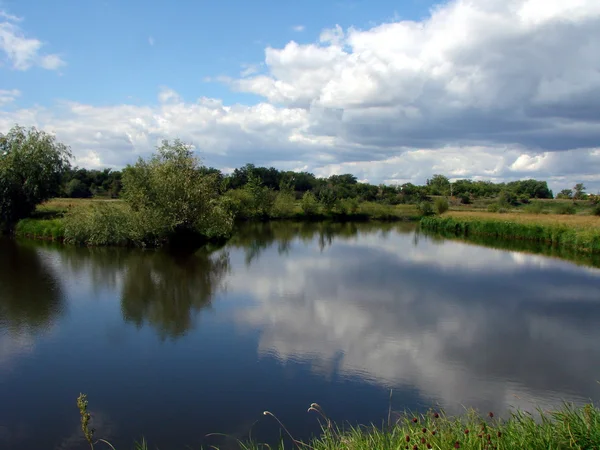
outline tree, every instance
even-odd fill
[[[83,182],[75,178],[68,182],[65,188],[65,194],[70,198],[88,198],[92,195],[90,190]]]
[[[573,197],[573,191],[570,189],[563,189],[557,196],[557,198],[562,199],[572,199]]]
[[[443,175],[435,174],[432,178],[427,180],[427,185],[429,189],[429,193],[432,195],[449,195],[450,191],[450,182],[448,178]]]
[[[33,127],[29,129],[15,125],[6,135],[0,134],[0,226],[6,230],[11,230],[19,220],[29,216],[35,209],[37,205],[57,194],[60,188],[63,174],[70,166],[69,160],[71,155],[67,146],[57,141],[54,136]]]
[[[576,200],[586,199],[586,194],[585,192],[586,188],[583,183],[578,183],[574,186],[573,190],[574,192],[573,199]]]
[[[123,191],[123,198],[127,201],[134,213],[138,214],[157,235],[166,237],[177,234],[191,232],[207,237],[222,237],[230,234],[233,223],[232,217],[221,204],[219,193],[219,183],[216,174],[206,175],[202,173],[200,160],[194,156],[189,146],[178,139],[171,143],[165,139],[150,160],[139,159],[136,164],[127,166],[122,175]]]

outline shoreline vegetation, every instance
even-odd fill
[[[519,410],[512,411],[507,419],[497,418],[492,411],[483,415],[474,410],[467,410],[459,416],[447,416],[443,411],[431,410],[422,414],[405,413],[393,415],[390,407],[386,425],[352,426],[340,427],[329,419],[320,405],[312,403],[307,412],[314,414],[321,425],[321,434],[305,442],[295,439],[289,429],[272,413],[266,410],[263,414],[264,418],[274,420],[282,436],[277,446],[249,441],[234,439],[234,443],[240,450],[277,449],[290,448],[316,450],[396,450],[400,449],[421,450],[430,449],[501,450],[505,449],[558,450],[567,449],[600,450],[600,410],[592,404],[578,405],[566,403],[554,410],[545,410],[538,408],[536,414]],[[88,411],[88,399],[81,393],[77,400],[83,436],[93,450],[101,444],[115,450],[114,446],[106,440],[96,438],[92,425],[93,418]],[[209,448],[220,449],[214,437],[232,439],[225,435],[208,435],[205,439],[212,438]],[[134,448],[140,450],[151,448],[143,438]]]
[[[593,216],[562,216],[519,214],[507,214],[454,212],[449,215],[425,217],[421,219],[420,225],[423,230],[432,232],[451,237],[463,237],[478,236],[504,239],[521,240],[548,244],[552,246],[583,253],[600,254],[600,218]]]
[[[360,181],[352,174],[333,175],[322,179],[309,172],[284,171],[248,164],[228,174],[202,164],[189,145],[179,140],[162,142],[154,154],[119,171],[72,168],[70,149],[45,132],[16,126],[5,135],[0,134],[0,230],[17,236],[87,246],[155,247],[184,245],[188,247],[210,242],[223,242],[231,238],[235,224],[244,221],[294,220],[299,221],[420,221],[423,229],[458,236],[480,235],[542,242],[583,252],[596,253],[600,252],[600,195],[586,194],[584,185],[578,182],[573,189],[564,189],[555,197],[546,182],[532,179],[498,183],[486,181],[458,180],[453,182],[437,173],[423,185],[374,185]]]

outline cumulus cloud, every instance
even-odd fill
[[[27,37],[19,24],[23,20],[4,11],[0,11],[0,45],[0,50],[4,55],[4,59],[13,69],[20,70],[27,70],[33,66],[38,66],[48,70],[55,70],[66,64],[58,54],[46,54],[42,52],[43,42],[35,38]]]
[[[263,64],[245,64],[239,78],[211,77],[229,85],[233,90],[258,95],[265,100],[257,105],[224,105],[217,99],[200,98],[196,103],[161,91],[161,104],[155,108],[118,105],[108,109],[82,105],[72,108],[21,111],[0,119],[8,124],[23,116],[61,132],[58,136],[73,145],[75,153],[86,154],[97,147],[100,164],[121,165],[131,159],[133,154],[148,151],[158,137],[172,137],[179,132],[182,139],[193,139],[198,148],[219,156],[213,161],[227,168],[248,162],[277,164],[284,168],[305,167],[322,175],[348,170],[373,183],[398,180],[421,183],[433,173],[442,172],[455,178],[466,177],[506,180],[525,176],[549,179],[554,190],[584,179],[592,190],[599,189],[598,147],[600,140],[600,61],[596,55],[600,42],[600,3],[595,0],[580,0],[573,2],[530,0],[456,0],[434,7],[423,21],[398,20],[365,29],[334,27],[324,30],[315,43],[290,42],[282,48],[267,47]],[[112,136],[116,145],[94,139],[96,132]],[[75,147],[76,140],[87,140],[86,147]],[[104,113],[118,121],[106,124]]]

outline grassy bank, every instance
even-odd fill
[[[560,450],[565,449],[600,450],[600,410],[593,405],[577,406],[565,403],[561,408],[551,411],[539,410],[537,415],[518,411],[513,413],[506,419],[497,419],[492,412],[482,415],[470,410],[460,416],[448,416],[439,410],[417,415],[404,413],[394,421],[390,414],[387,425],[381,427],[371,426],[362,426],[341,428],[330,422],[318,404],[312,404],[307,412],[316,414],[321,424],[321,435],[309,441],[303,442],[295,439],[292,432],[271,413],[265,410],[263,420],[273,420],[280,427],[283,438],[277,447],[281,449],[289,448],[317,450],[396,450],[401,449],[422,450],[427,449],[446,450],[455,449],[478,450],[528,449],[533,450]],[[107,441],[97,440],[90,428],[90,417],[87,411],[87,400],[81,396],[77,401],[81,414],[83,433],[93,449],[95,442],[107,445]],[[270,445],[238,440],[236,445],[243,450],[271,449],[276,447]],[[220,449],[217,435],[206,437],[203,441],[210,441],[206,448]],[[141,444],[136,444],[136,450],[152,448],[143,440]]]
[[[63,199],[53,199],[39,206],[32,218],[21,220],[15,228],[15,235],[21,237],[78,244],[94,245],[135,246],[147,245],[156,246],[161,244],[161,239],[153,236],[146,230],[146,220],[133,220],[133,215],[129,214],[126,203],[119,200]],[[369,202],[359,203],[353,211],[347,211],[335,209],[328,211],[318,208],[309,214],[305,213],[299,203],[282,214],[280,210],[275,214],[254,217],[238,216],[235,220],[262,220],[325,221],[418,221],[421,216],[415,205],[386,205]]]
[[[449,233],[459,236],[479,235],[507,239],[518,239],[545,243],[583,252],[600,253],[600,217],[587,215],[539,215],[520,213],[501,214],[477,212],[458,212],[454,211],[442,216],[425,217],[421,219],[421,226],[423,230],[445,233]]]

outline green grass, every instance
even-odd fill
[[[305,442],[296,440],[291,432],[275,415],[268,411],[263,412],[263,420],[272,420],[280,427],[282,438],[277,446],[237,440],[238,448],[245,450],[297,449],[316,450],[394,450],[403,449],[422,450],[426,449],[449,450],[458,448],[468,450],[562,450],[566,449],[589,450],[600,450],[600,410],[591,404],[580,406],[565,403],[562,407],[551,411],[538,410],[535,414],[519,411],[514,412],[505,419],[496,418],[492,413],[482,415],[470,409],[460,416],[448,416],[442,411],[432,410],[424,414],[403,413],[395,418],[390,414],[384,426],[357,426],[339,427],[331,422],[318,404],[312,404],[307,412],[315,415],[321,423],[321,435]],[[97,439],[90,432],[86,396],[80,409],[82,421],[82,431],[92,445],[103,444],[115,448],[105,441]],[[209,435],[211,445],[206,448],[219,449],[218,440],[219,435]],[[136,450],[152,448],[144,439],[141,444],[134,444]]]
[[[421,218],[421,228],[427,231],[446,233],[452,233],[457,236],[481,235],[507,239],[520,239],[538,242],[543,242],[577,251],[593,253],[600,253],[600,218],[593,216],[561,216],[512,214],[468,213],[457,213],[449,215]]]
[[[19,237],[23,237],[35,239],[58,241],[64,240],[65,230],[63,219],[36,219],[32,218],[19,221],[15,229],[15,235]]]

